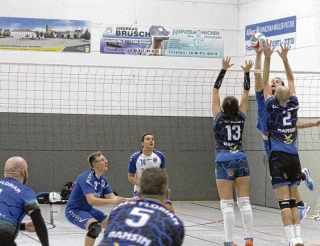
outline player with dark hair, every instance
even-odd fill
[[[96,238],[97,238],[101,231],[105,227],[107,220],[107,214],[93,207],[94,206],[100,206],[112,204],[116,205],[131,199],[116,196],[111,189],[107,180],[103,175],[108,169],[108,160],[103,156],[101,152],[97,152],[91,154],[88,158],[90,169],[79,175],[72,190],[67,203],[65,211],[66,218],[73,224],[88,231],[85,238],[85,246],[93,246]]]
[[[261,131],[263,143],[268,159],[270,155],[270,150],[268,141],[267,124],[267,114],[265,104],[262,77],[260,73],[254,73],[255,77],[255,83],[256,97],[258,109],[258,121],[257,128]],[[307,213],[310,208],[307,204],[303,202],[300,193],[297,188],[296,198],[301,220],[305,218]],[[313,181],[307,168],[303,168],[301,175],[302,180],[305,181],[306,186],[312,191],[314,188]],[[320,126],[320,119],[314,122],[310,121],[303,121],[297,120],[297,128],[307,128],[316,126]],[[280,77],[275,77],[270,81],[270,85],[272,90],[272,94],[274,94],[277,87],[280,86],[285,86],[284,82]],[[256,52],[255,69],[260,70],[261,68],[261,56],[262,50],[258,49]],[[285,68],[287,80],[293,79],[293,74],[289,65],[289,63]]]
[[[141,175],[138,196],[141,199],[120,204],[110,212],[107,225],[104,234],[104,238],[98,246],[125,245],[146,245],[169,246],[177,246],[182,245],[185,232],[183,222],[176,216],[172,213],[164,206],[169,195],[167,174],[164,169],[153,167],[145,170]]]
[[[237,203],[241,213],[244,226],[246,231],[245,246],[253,246],[253,238],[252,234],[253,224],[253,219],[252,210],[249,198],[249,187],[250,175],[248,163],[246,158],[246,154],[242,145],[242,136],[248,105],[250,85],[250,79],[249,72],[253,65],[252,61],[247,62],[242,68],[244,72],[244,89],[239,106],[237,98],[233,96],[229,96],[225,97],[221,108],[219,90],[226,72],[233,64],[230,64],[230,58],[224,58],[222,61],[222,68],[214,85],[212,96],[212,110],[214,121],[214,130],[216,142],[216,156],[215,160],[216,164],[215,170],[216,182],[220,199],[220,203],[224,221],[225,237],[224,246],[238,246],[233,241],[233,229],[235,218],[234,210],[233,187],[236,187],[237,199]]]
[[[140,184],[140,179],[142,174],[145,169],[153,167],[157,167],[165,170],[166,166],[165,157],[163,153],[154,149],[155,145],[155,141],[153,133],[144,133],[141,139],[142,150],[135,153],[130,157],[128,164],[128,178],[131,183],[134,184],[134,196],[137,198]],[[168,198],[165,206],[173,213],[174,211],[172,203],[170,199]]]
[[[40,241],[42,246],[48,246],[49,244],[47,229],[38,204],[36,195],[33,190],[25,185],[28,179],[27,163],[22,157],[12,157],[6,161],[4,171],[4,178],[0,180],[0,244],[6,246],[16,246],[15,240],[20,230],[25,230],[31,232],[36,232]],[[27,223],[22,223],[22,221],[27,214],[30,216],[32,221]]]
[[[268,140],[270,147],[269,167],[272,186],[277,197],[281,211],[281,217],[290,246],[304,246],[300,233],[300,217],[296,202],[296,191],[301,179],[301,168],[297,146],[297,114],[299,107],[299,103],[296,95],[293,76],[288,79],[288,87],[282,86],[277,87],[273,96],[271,84],[269,83],[270,63],[274,48],[271,48],[271,40],[266,46],[262,48],[265,56],[263,75],[263,79],[265,104],[267,112]],[[287,57],[290,46],[281,44],[281,51],[277,51],[279,55],[282,59],[287,71],[291,71]]]

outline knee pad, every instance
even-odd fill
[[[292,199],[291,197],[290,202],[290,208],[298,207],[297,206],[296,199]]]
[[[94,222],[90,224],[88,230],[87,236],[91,238],[96,239],[99,235],[102,230],[100,223],[96,222]]]
[[[243,212],[252,211],[251,203],[250,202],[249,197],[241,197],[237,199],[237,204],[239,208],[240,211]]]
[[[282,210],[286,209],[290,209],[290,199],[283,199],[285,200],[280,200],[278,201],[280,209]]]
[[[223,214],[229,213],[233,213],[234,211],[233,206],[234,208],[234,201],[233,199],[231,200],[222,200],[220,201],[221,209]]]

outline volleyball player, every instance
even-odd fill
[[[93,207],[94,206],[101,206],[111,204],[117,205],[131,199],[116,196],[111,189],[107,179],[103,175],[108,169],[108,160],[103,156],[101,152],[97,152],[91,154],[88,158],[89,167],[91,168],[79,175],[72,190],[66,205],[65,214],[66,218],[73,224],[88,231],[85,238],[85,246],[93,246],[96,239],[99,235],[102,229],[105,228],[107,220],[107,214]]]
[[[0,245],[11,246],[16,246],[15,240],[20,230],[25,230],[31,232],[36,232],[42,246],[48,246],[49,242],[47,229],[38,204],[36,195],[33,190],[25,185],[28,179],[27,163],[22,157],[12,157],[6,161],[4,171],[4,178],[0,180]],[[31,217],[32,222],[25,223],[21,223],[23,219],[27,214]]]
[[[262,77],[260,73],[254,73],[255,77],[255,85],[256,97],[258,109],[258,122],[257,127],[261,132],[264,146],[267,157],[269,158],[270,152],[268,141],[267,124],[267,114],[265,104]],[[310,208],[307,204],[303,202],[300,193],[298,189],[297,190],[296,197],[299,210],[300,214],[300,218],[301,220],[305,218],[307,213]],[[307,187],[311,190],[314,190],[313,180],[311,179],[309,171],[305,168],[302,169],[301,177],[305,182]],[[297,128],[306,128],[320,125],[320,119],[314,122],[308,121],[303,121],[297,120]],[[272,79],[270,83],[272,90],[273,95],[278,86],[284,86],[284,83],[282,79],[278,77]],[[261,70],[261,57],[262,49],[256,50],[255,69]],[[292,79],[293,75],[289,63],[285,68],[286,75],[288,80]]]
[[[169,246],[178,246],[182,245],[185,231],[183,223],[179,218],[168,210],[165,206],[166,201],[169,195],[167,174],[164,169],[154,167],[144,170],[141,176],[138,194],[139,198],[138,200],[128,202],[120,204],[110,212],[107,225],[104,234],[104,238],[98,246],[125,245],[146,245]]]
[[[297,146],[297,114],[299,107],[299,103],[296,95],[293,76],[288,78],[288,87],[282,86],[277,87],[273,96],[271,85],[269,84],[270,63],[274,48],[271,48],[271,41],[267,43],[266,47],[262,47],[265,57],[263,73],[264,96],[267,113],[268,138],[268,143],[270,146],[269,167],[272,186],[277,197],[281,211],[281,216],[285,231],[289,242],[289,246],[304,246],[300,233],[300,217],[296,202],[296,193],[297,187],[300,183],[301,169]],[[283,62],[287,72],[291,71],[287,57],[290,46],[281,44],[281,51],[277,51]]]
[[[221,107],[220,100],[219,90],[226,72],[233,64],[230,64],[230,58],[224,58],[222,61],[222,68],[214,85],[212,96],[212,111],[214,119],[214,130],[216,142],[216,156],[215,160],[216,164],[215,171],[217,188],[221,199],[220,203],[224,221],[225,239],[224,246],[238,246],[233,241],[233,228],[235,219],[234,210],[233,187],[235,187],[237,196],[237,203],[241,213],[246,234],[245,241],[245,246],[253,246],[253,237],[252,233],[253,225],[253,218],[251,204],[249,198],[249,189],[250,173],[245,151],[242,145],[242,136],[248,105],[250,85],[250,79],[249,72],[253,65],[252,61],[247,62],[242,68],[244,72],[244,88],[239,105],[237,98],[233,96],[226,96],[223,101]]]
[[[141,139],[142,150],[135,153],[130,157],[128,164],[128,178],[131,183],[134,184],[134,196],[137,198],[140,184],[140,179],[143,171],[148,168],[155,167],[165,169],[166,167],[165,157],[163,153],[154,149],[155,145],[155,141],[153,133],[144,133]],[[165,205],[173,214],[174,210],[171,200],[168,198]]]

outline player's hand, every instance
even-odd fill
[[[231,57],[225,57],[227,58],[223,58],[222,63],[222,69],[226,70],[235,64],[230,64]]]
[[[281,43],[280,45],[281,47],[281,51],[276,50],[278,51],[277,52],[282,59],[282,60],[286,60],[287,59],[287,55],[291,47],[289,44],[285,44]]]
[[[28,222],[25,224],[25,230],[29,232],[35,232],[35,228],[32,221]]]
[[[247,61],[246,59],[245,64],[245,66],[241,66],[241,67],[245,73],[250,71],[252,67],[254,64],[252,60]]]
[[[114,201],[117,206],[119,204],[127,201],[126,198],[118,196],[117,196],[111,200],[115,200]]]
[[[254,49],[256,53],[256,54],[261,55],[263,51],[262,50],[260,47],[256,49]]]
[[[139,199],[139,197],[134,197],[130,198],[126,198],[126,201],[134,201]]]
[[[320,119],[319,119],[315,122],[316,126],[319,126],[320,124]]]
[[[265,56],[266,57],[270,58],[273,53],[274,49],[274,47],[271,47],[272,41],[269,42],[268,38],[266,41],[266,45],[265,47],[261,47],[262,50]]]

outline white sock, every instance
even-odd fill
[[[249,197],[242,197],[237,199],[237,203],[239,208],[242,215],[242,219],[244,227],[245,227],[246,235],[247,238],[252,238],[253,224],[253,219],[252,208],[250,202]]]
[[[221,208],[223,215],[224,223],[225,237],[225,241],[228,242],[232,241],[233,239],[233,230],[235,218],[234,210],[233,205],[234,207],[234,201],[232,200],[221,200]]]
[[[294,226],[293,224],[294,229],[295,237],[301,237],[300,230],[300,224],[295,224]]]
[[[284,229],[285,229],[288,240],[290,241],[291,238],[295,238],[295,234],[293,225],[288,225],[290,226],[285,226]]]

